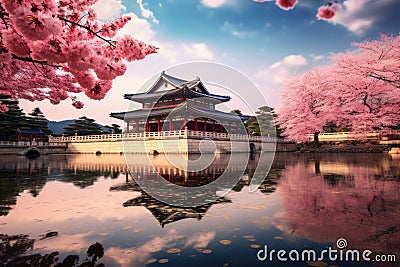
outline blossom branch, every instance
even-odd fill
[[[79,27],[83,28],[89,32],[94,35],[98,38],[104,41],[114,48],[116,47],[116,44],[115,46],[114,41],[107,39],[98,34],[98,32],[93,31],[91,28],[81,24],[77,22],[72,21],[63,17],[59,16],[58,18],[61,20]]]
[[[50,64],[46,61],[42,61],[33,59],[30,57],[21,57],[14,54],[12,54],[12,58],[18,60],[26,62],[36,63],[42,65],[42,66],[46,65],[47,66],[56,68],[60,68],[62,66]]]

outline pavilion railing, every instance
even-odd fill
[[[79,136],[57,137],[49,137],[49,142],[55,143],[56,142],[80,142],[111,141],[134,140],[145,140],[148,138],[181,137],[206,138],[224,140],[239,140],[239,139],[252,141],[259,142],[276,142],[277,138],[273,137],[249,136],[245,134],[235,134],[219,133],[198,131],[186,130],[179,130],[177,131],[148,132],[135,133],[121,134],[109,134],[97,135]]]

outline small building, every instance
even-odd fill
[[[125,112],[111,113],[110,116],[119,119],[124,120],[126,124],[126,133],[157,132],[186,130],[216,133],[243,134],[247,134],[242,122],[247,120],[249,116],[237,115],[216,110],[216,105],[231,100],[230,96],[224,96],[210,93],[199,78],[192,80],[186,80],[171,76],[163,71],[154,84],[145,93],[131,94],[125,94],[124,98],[141,104],[143,108]]]
[[[44,132],[40,129],[19,129],[18,127],[17,131],[18,137],[18,141],[29,141],[27,142],[37,141],[42,142],[42,140]],[[38,138],[39,140],[36,139]]]

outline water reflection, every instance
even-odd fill
[[[35,240],[30,238],[28,235],[12,235],[0,234],[1,245],[0,246],[0,266],[8,267],[41,266],[68,267],[80,266],[83,267],[98,267],[105,266],[101,262],[97,264],[98,260],[104,256],[104,249],[102,245],[97,242],[88,247],[85,260],[80,260],[78,255],[67,255],[64,260],[60,261],[58,257],[60,253],[56,251],[49,254],[41,255],[40,253],[24,255],[22,255],[33,249]]]
[[[0,260],[0,267],[5,262],[18,264],[28,260],[41,259],[45,266],[57,256],[59,264],[79,258],[79,263],[92,262],[93,256],[89,257],[86,252],[91,245],[98,243],[105,249],[101,262],[108,266],[142,266],[147,264],[167,262],[172,266],[202,265],[266,266],[256,259],[257,247],[267,244],[272,248],[300,249],[313,248],[318,250],[334,243],[339,238],[346,238],[350,248],[369,249],[375,253],[396,254],[400,259],[400,225],[399,221],[400,199],[400,159],[383,154],[277,154],[267,178],[255,193],[249,194],[248,187],[258,163],[258,157],[251,158],[239,181],[230,193],[209,204],[198,207],[183,208],[161,203],[144,192],[130,176],[155,183],[159,179],[165,179],[180,185],[194,186],[212,181],[225,171],[233,175],[240,170],[233,168],[226,169],[228,159],[221,156],[209,168],[196,172],[186,172],[165,162],[162,157],[151,157],[153,165],[146,165],[138,158],[135,171],[128,174],[124,157],[119,155],[103,155],[99,157],[91,155],[47,156],[32,160],[22,157],[0,156]],[[269,266],[307,266],[306,263],[292,263],[272,262]],[[347,263],[343,266],[371,266],[367,263]],[[59,233],[46,239],[47,233]],[[13,244],[18,244],[14,251],[9,249]],[[333,264],[343,265],[339,262],[327,262]]]
[[[285,231],[289,231],[297,235],[321,242],[333,242],[340,238],[346,238],[351,249],[369,249],[376,253],[395,253],[400,256],[400,201],[400,165],[398,160],[393,160],[385,155],[356,155],[352,157],[328,156],[322,155],[318,157],[309,158],[286,167],[282,173],[282,177],[279,184],[279,192],[283,197],[284,212],[282,218],[286,225]]]
[[[46,183],[50,181],[60,181],[70,183],[82,189],[93,185],[99,178],[104,177],[113,179],[117,178],[120,173],[126,172],[126,165],[122,157],[110,157],[96,158],[92,156],[84,155],[66,156],[68,155],[55,155],[51,156],[44,156],[34,159],[18,156],[0,156],[0,216],[7,215],[12,206],[16,204],[16,200],[18,195],[26,190],[34,197],[38,195]]]

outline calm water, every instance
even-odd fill
[[[345,262],[324,260],[323,262],[300,262],[258,261],[256,254],[265,244],[270,249],[302,250],[313,249],[320,251],[328,247],[335,248],[337,239],[346,238],[349,249],[370,250],[375,254],[396,254],[398,265],[400,257],[400,158],[382,154],[277,154],[268,177],[256,192],[249,194],[248,187],[258,159],[251,159],[243,176],[233,191],[209,205],[193,208],[182,208],[166,205],[145,194],[127,173],[124,157],[119,155],[90,155],[46,156],[31,160],[24,157],[0,156],[0,266],[36,266],[39,262],[45,267],[57,261],[62,266],[72,266],[71,262],[94,266],[91,261],[111,266],[250,266],[396,266],[395,262],[378,265],[364,262]],[[154,167],[142,165],[139,159],[133,174],[141,179],[157,180],[155,173],[177,184],[193,186],[210,182],[225,171],[228,156],[222,156],[209,168],[197,173],[186,173],[175,167],[167,165],[162,157],[151,158]],[[229,169],[233,176],[236,169]]]

